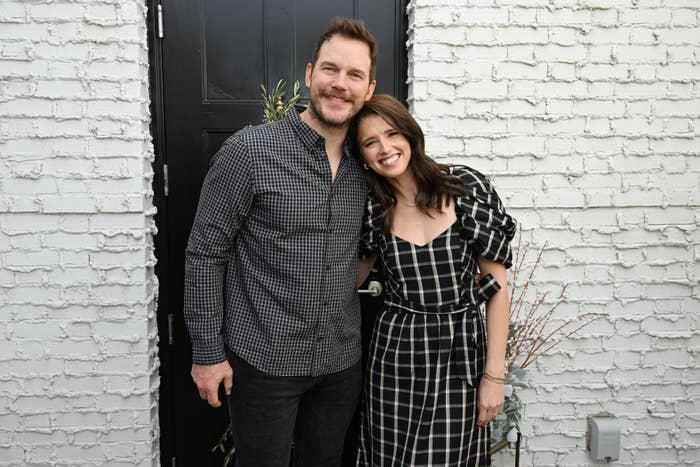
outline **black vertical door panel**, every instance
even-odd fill
[[[311,57],[316,40],[327,28],[333,16],[362,17],[379,42],[380,52],[376,92],[388,92],[405,101],[406,93],[406,31],[405,0],[168,0],[162,2],[164,17],[164,38],[157,43],[162,53],[162,79],[156,87],[162,90],[154,117],[164,129],[155,145],[163,151],[156,160],[157,184],[166,163],[169,181],[169,195],[156,194],[161,240],[157,242],[158,270],[160,281],[159,319],[161,334],[160,345],[161,365],[161,464],[170,466],[174,457],[178,466],[221,466],[223,456],[210,452],[228,422],[226,408],[213,409],[200,400],[190,376],[191,349],[182,314],[184,251],[197,206],[199,192],[211,158],[226,138],[243,127],[261,123],[262,111],[259,101],[260,84],[272,87],[280,78],[288,81],[288,90],[295,79],[301,82],[304,99],[309,95],[303,83],[305,66]],[[380,301],[363,299],[364,327],[368,329]],[[167,317],[171,313],[173,318],[173,345],[168,345]]]

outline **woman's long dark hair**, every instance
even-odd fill
[[[410,144],[411,154],[408,170],[412,170],[417,186],[416,207],[422,212],[432,217],[430,210],[442,211],[448,197],[469,195],[467,189],[458,178],[450,174],[450,166],[436,162],[425,154],[424,135],[419,125],[403,104],[388,94],[377,94],[367,101],[351,123],[348,134],[353,154],[363,163],[357,134],[359,123],[369,115],[378,115],[405,137]],[[385,232],[389,232],[392,224],[394,212],[397,201],[394,188],[386,179],[371,170],[366,171],[369,188],[384,208],[383,224]]]

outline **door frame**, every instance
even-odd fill
[[[170,257],[167,226],[168,218],[166,184],[167,174],[165,170],[167,159],[165,151],[165,122],[163,82],[164,75],[162,41],[168,36],[160,38],[162,24],[159,20],[158,7],[165,8],[163,4],[164,0],[146,0],[147,16],[147,38],[149,58],[149,85],[151,118],[150,127],[154,152],[152,190],[153,188],[153,203],[157,210],[154,218],[157,230],[154,241],[156,259],[155,274],[158,280],[157,323],[159,339],[158,351],[159,363],[159,399],[158,403],[160,442],[160,465],[175,467],[173,439],[174,415],[175,411],[172,387],[174,341],[172,341],[172,327],[169,298],[167,291],[169,285]],[[404,50],[395,59],[396,69],[400,71],[394,75],[395,84],[394,88],[400,90],[395,97],[405,104],[408,91],[407,77],[408,69],[408,57],[406,45],[408,37],[408,17],[406,7],[409,0],[397,0],[400,4],[400,13],[395,20],[396,30],[404,33],[395,37],[395,50]]]

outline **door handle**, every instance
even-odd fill
[[[377,297],[381,295],[383,291],[383,286],[381,282],[374,280],[369,282],[367,289],[359,289],[356,291],[360,294],[368,294],[373,297]]]

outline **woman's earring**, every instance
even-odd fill
[[[363,167],[365,171],[369,170],[369,168],[367,164],[365,163],[363,163]]]

